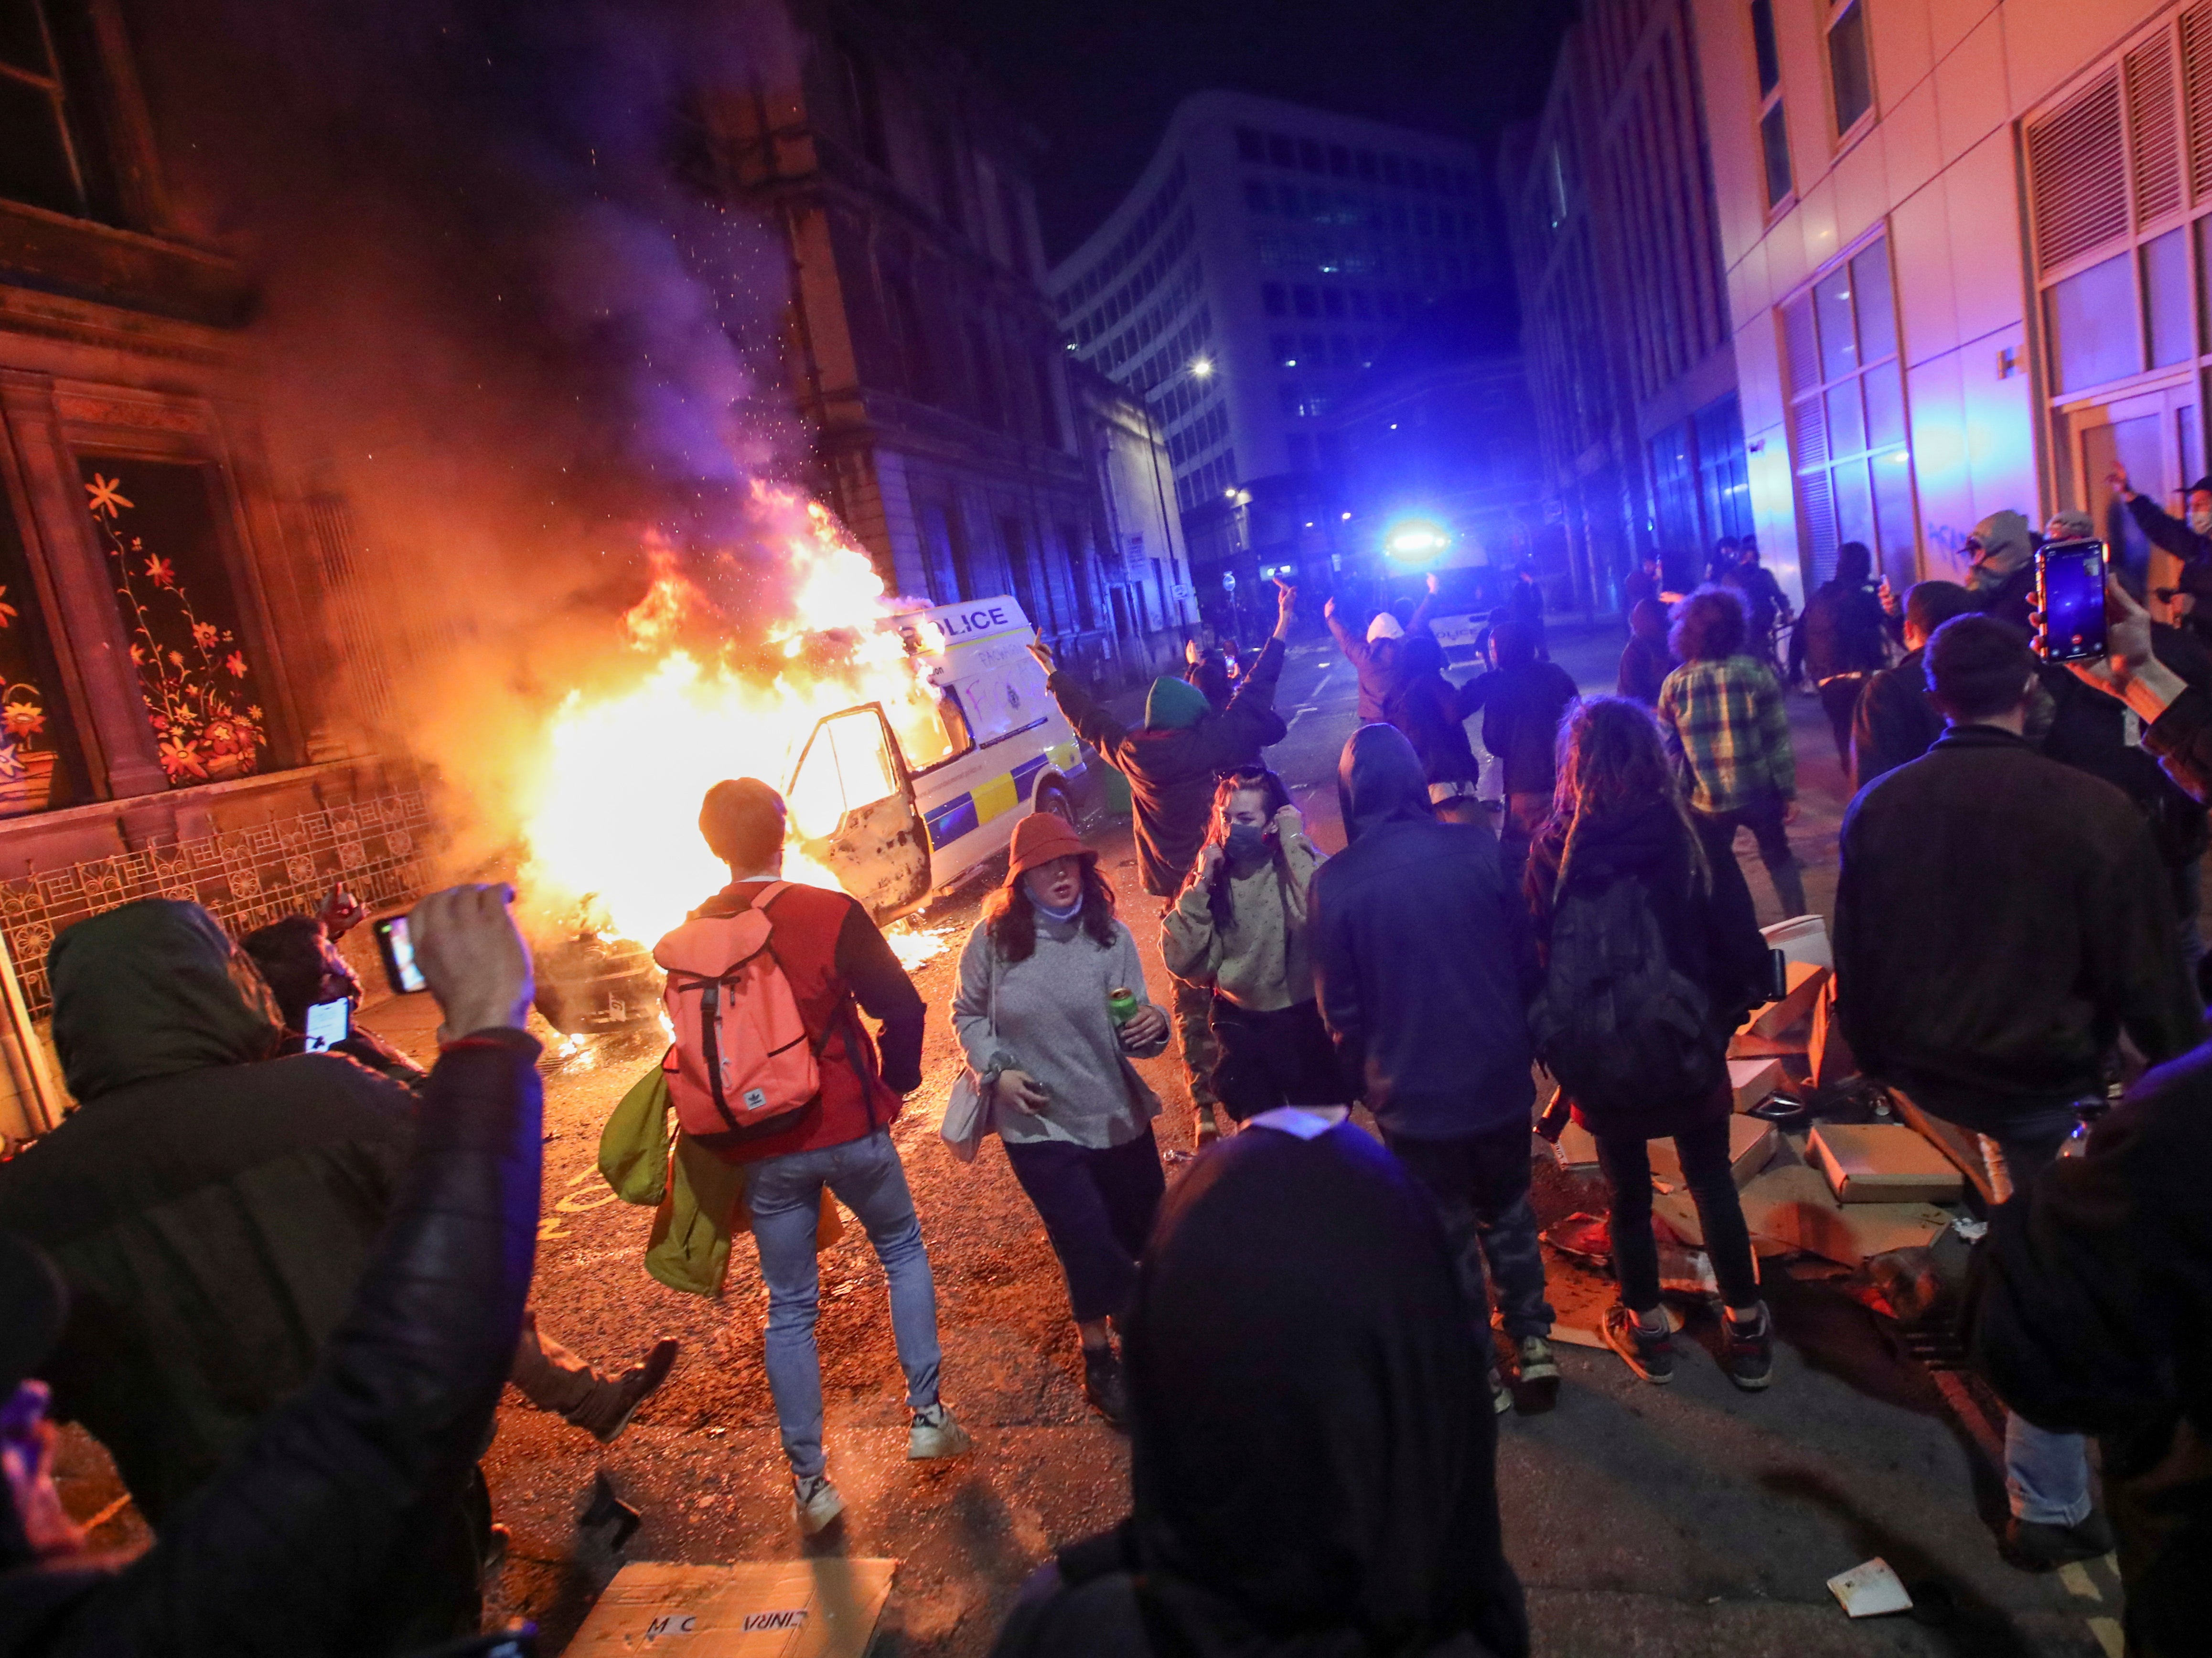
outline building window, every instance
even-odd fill
[[[834,43],[855,142],[866,158],[878,167],[888,171],[890,160],[880,89],[874,64],[855,43],[840,35]]]
[[[1773,209],[1791,194],[1792,179],[1771,0],[1753,0],[1751,9],[1754,47],[1761,101],[1759,126],[1768,209]]]
[[[165,776],[173,787],[233,779],[264,770],[270,758],[260,652],[247,639],[224,558],[209,470],[200,465],[94,456],[80,460],[82,480]]]
[[[1869,110],[1873,101],[1869,57],[1867,40],[1864,0],[1849,0],[1832,15],[1828,30],[1828,54],[1838,137],[1847,135]]]
[[[964,230],[965,222],[963,207],[958,149],[953,134],[945,126],[933,126],[929,135],[929,148],[933,184],[939,215],[946,224],[957,230]]]
[[[1269,134],[1267,137],[1268,160],[1275,166],[1287,168],[1296,166],[1295,147],[1288,137],[1279,134]]]
[[[1294,288],[1292,298],[1295,313],[1300,318],[1310,319],[1319,315],[1319,300],[1315,289],[1305,285]]]
[[[98,143],[97,124],[86,118],[88,84],[93,78],[93,58],[82,21],[44,0],[0,0],[0,197],[75,216],[116,217]]]
[[[999,430],[1005,429],[1005,405],[998,370],[986,330],[979,322],[970,319],[966,325],[977,414],[984,424]]]
[[[1916,571],[1912,473],[1894,309],[1885,240],[1877,240],[1827,272],[1783,308],[1791,399],[1790,429],[1807,592],[1833,575],[1838,546],[1856,540],[1875,550],[1880,566],[1900,588]]]
[[[0,497],[0,817],[12,817],[72,804],[87,797],[73,723],[60,695],[49,629],[30,576],[24,548],[4,497]]]
[[[1263,137],[1258,131],[1247,127],[1240,127],[1235,130],[1239,161],[1249,163],[1259,163],[1266,161],[1266,147]]]
[[[1262,284],[1263,313],[1269,317],[1281,317],[1287,313],[1285,286],[1278,282]]]
[[[1001,182],[1000,200],[1012,266],[1024,278],[1033,277],[1035,274],[1027,228],[1027,222],[1019,193],[1011,184]]]

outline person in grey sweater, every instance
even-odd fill
[[[1165,1187],[1152,1123],[1162,1106],[1127,1060],[1164,1052],[1170,1031],[1167,1015],[1145,995],[1142,964],[1130,929],[1114,917],[1114,893],[1097,867],[1097,857],[1060,817],[1039,812],[1022,821],[1013,838],[1006,882],[993,894],[962,955],[951,1015],[969,1066],[994,1102],[997,1130],[1015,1175],[1036,1207],[1061,1265],[1083,1348],[1086,1396],[1108,1420],[1120,1426],[1126,1413],[1126,1390],[1110,1329],[1134,1297],[1139,1259]],[[1123,990],[1134,994],[1135,1009],[1117,1020],[1111,999]]]

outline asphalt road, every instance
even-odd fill
[[[2036,1579],[2000,1563],[1990,1528],[2003,1505],[1990,1470],[1926,1374],[1899,1357],[1874,1318],[1835,1285],[1769,1275],[1783,1338],[1771,1390],[1740,1395],[1695,1345],[1667,1390],[1642,1385],[1609,1353],[1565,1350],[1565,1384],[1554,1412],[1504,1419],[1498,1478],[1509,1552],[1528,1588],[1539,1652],[1557,1655],[2091,1654],[2117,1649],[2118,1586],[2107,1563]],[[977,910],[972,892],[926,918],[947,948],[915,975],[933,1009],[925,1082],[897,1127],[939,1288],[946,1398],[976,1435],[974,1456],[951,1467],[910,1467],[881,1274],[856,1228],[823,1258],[821,1327],[831,1472],[849,1504],[843,1527],[814,1547],[901,1561],[878,1650],[969,1658],[985,1652],[1021,1578],[1060,1545],[1112,1524],[1127,1506],[1127,1448],[1083,1404],[1077,1346],[1051,1253],[998,1147],[960,1166],[935,1133],[958,1061],[945,1017],[954,958]],[[580,1055],[549,1075],[544,1214],[536,1297],[544,1327],[590,1358],[618,1367],[665,1331],[686,1343],[672,1379],[611,1448],[508,1396],[487,1466],[499,1515],[514,1535],[495,1605],[536,1619],[557,1652],[621,1560],[763,1561],[800,1555],[761,1359],[765,1297],[744,1239],[720,1301],[683,1296],[651,1281],[639,1264],[651,1215],[614,1201],[594,1170],[598,1130],[652,1052]],[[1273,754],[1326,846],[1340,842],[1334,785],[1336,756],[1353,722],[1353,675],[1324,643],[1295,649],[1279,700],[1291,733]],[[1796,834],[1815,904],[1829,900],[1843,784],[1817,704],[1793,698],[1807,804]],[[1847,1621],[1823,1586],[1828,1576],[1878,1553],[1956,1608],[1947,1622]],[[1152,901],[1139,892],[1127,826],[1108,823],[1091,833],[1146,955],[1155,998],[1164,999]],[[618,1558],[576,1521],[600,1473],[644,1520]],[[1610,689],[1618,635],[1561,634],[1554,652],[1587,689]],[[1191,1114],[1172,1060],[1142,1066],[1169,1107],[1162,1144],[1191,1145]],[[363,1021],[420,1045],[420,1008],[386,1005]],[[1548,1218],[1602,1194],[1563,1188],[1551,1170],[1539,1189]],[[1762,870],[1747,862],[1765,920],[1776,912]]]

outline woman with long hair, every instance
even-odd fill
[[[1254,765],[1232,772],[1217,785],[1208,836],[1182,891],[1164,918],[1161,946],[1166,966],[1178,979],[1212,989],[1210,1022],[1219,1054],[1212,1078],[1214,1092],[1231,1118],[1240,1124],[1256,1114],[1285,1105],[1328,1106],[1347,1104],[1350,1098],[1317,1005],[1307,938],[1310,925],[1309,884],[1323,856],[1304,834],[1302,817],[1277,774]]]
[[[1734,858],[1710,859],[1686,809],[1651,713],[1624,698],[1585,701],[1565,726],[1554,809],[1533,844],[1527,886],[1547,978],[1531,1018],[1541,1054],[1556,1072],[1577,1070],[1571,1052],[1545,1053],[1547,1031],[1576,1030],[1582,1009],[1561,1005],[1576,995],[1600,995],[1577,976],[1579,962],[1597,963],[1607,984],[1629,987],[1637,1007],[1607,1011],[1616,1046],[1650,1040],[1667,1063],[1643,1066],[1638,1083],[1570,1087],[1576,1120],[1594,1135],[1612,1193],[1611,1237],[1620,1300],[1604,1317],[1602,1335],[1641,1378],[1659,1384],[1671,1380],[1674,1363],[1668,1324],[1661,1308],[1648,1141],[1672,1138],[1703,1225],[1705,1246],[1727,1303],[1723,1363],[1733,1382],[1747,1391],[1765,1388],[1771,1376],[1771,1320],[1759,1296],[1757,1269],[1731,1169],[1729,1123],[1734,1104],[1724,1059],[1729,1035],[1763,994],[1769,959],[1743,876]]]
[[[1097,857],[1060,817],[1039,811],[1017,826],[1006,883],[993,893],[962,955],[951,1016],[969,1066],[995,1107],[995,1126],[1015,1175],[1035,1206],[1061,1266],[1083,1349],[1086,1396],[1117,1426],[1125,1414],[1125,1390],[1109,1323],[1124,1314],[1136,1287],[1138,1261],[1165,1186],[1151,1122],[1162,1106],[1127,1060],[1161,1054],[1170,1033],[1167,1015],[1145,996],[1142,963],[1130,929],[1115,917],[1115,893],[1097,868]],[[1112,1005],[1125,992],[1137,999],[1133,1014]]]

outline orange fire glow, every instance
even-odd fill
[[[727,881],[696,827],[705,791],[720,779],[754,775],[782,791],[817,720],[859,703],[881,702],[913,764],[924,764],[948,745],[926,661],[911,654],[896,629],[884,624],[896,610],[869,557],[822,507],[757,484],[755,490],[780,525],[778,555],[784,567],[781,613],[724,626],[724,651],[711,659],[696,645],[702,621],[718,621],[713,604],[683,574],[672,548],[648,543],[653,580],[623,624],[632,647],[658,659],[640,684],[601,698],[572,691],[550,722],[537,786],[521,811],[529,854],[521,877],[533,908],[556,917],[588,903],[610,932],[651,944]],[[836,889],[836,876],[792,845],[787,848],[786,878]],[[781,665],[766,674],[757,666],[763,656]],[[694,648],[672,643],[688,627]]]

